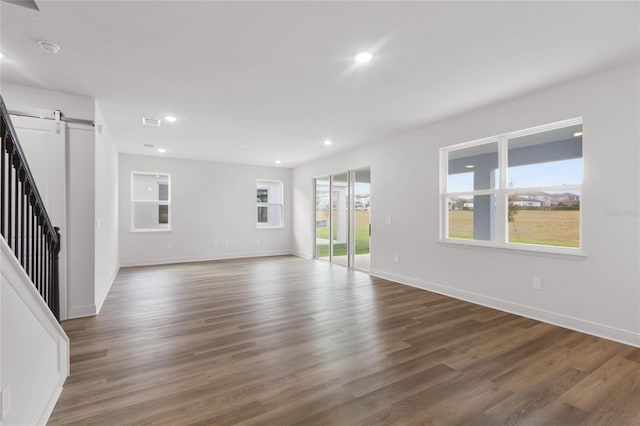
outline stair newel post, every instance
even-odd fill
[[[54,283],[53,288],[53,293],[52,297],[53,305],[52,310],[54,315],[59,322],[60,318],[59,283],[59,255],[61,247],[61,242],[60,227],[54,227],[56,239],[53,249],[53,265],[52,275]]]

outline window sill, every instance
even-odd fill
[[[256,229],[259,230],[273,230],[284,229],[284,226],[256,226]]]
[[[130,229],[129,233],[146,233],[165,232],[170,232],[173,230],[169,229]]]
[[[537,245],[506,243],[501,243],[485,241],[449,239],[441,239],[439,242],[444,245],[476,247],[487,248],[495,250],[501,250],[507,252],[528,254],[537,255],[547,255],[555,257],[565,257],[580,260],[585,259],[587,256],[583,249],[579,249],[560,247]]]

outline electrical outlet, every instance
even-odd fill
[[[392,218],[393,217],[390,216],[386,217],[386,223],[389,225],[393,224],[392,223]]]
[[[536,276],[534,276],[532,280],[532,288],[537,290],[541,290],[541,278]]]
[[[228,247],[230,245],[229,240],[225,240],[224,243],[224,245]]]
[[[166,249],[170,249],[172,247],[171,243],[166,243]]]
[[[262,243],[259,241],[261,240],[257,239],[257,242],[256,242],[258,246]]]
[[[396,254],[394,256],[394,261],[397,265],[399,262],[399,256],[400,255]]]

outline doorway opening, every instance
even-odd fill
[[[371,190],[370,168],[366,167],[342,173],[315,179],[315,257],[333,263],[364,271],[370,270],[371,224]]]

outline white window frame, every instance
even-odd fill
[[[283,182],[278,180],[261,179],[257,179],[256,184],[256,194],[258,189],[266,189],[268,194],[268,200],[270,200],[271,196],[271,188],[267,187],[268,186],[261,187],[260,183],[264,182],[273,184],[274,183],[278,184],[280,195],[280,203],[271,202],[263,203],[256,202],[256,229],[260,230],[271,229],[284,229],[284,191]],[[280,225],[267,225],[257,221],[257,207],[267,207],[268,215],[269,215],[269,206],[280,206]]]
[[[583,186],[585,173],[583,164],[581,183],[569,185],[553,185],[537,187],[513,188],[508,188],[508,140],[515,138],[571,126],[584,123],[582,117],[570,119],[485,138],[440,148],[440,242],[444,243],[527,251],[578,256],[585,256],[583,241],[583,213],[584,207]],[[508,242],[508,200],[510,194],[535,191],[566,191],[569,190],[580,190],[579,229],[580,240],[578,248]],[[472,147],[498,142],[498,150],[499,178],[497,188],[493,189],[458,192],[447,192],[448,172],[448,158],[450,152]],[[475,195],[496,195],[494,241],[457,239],[448,238],[448,199],[453,196],[472,196]],[[583,145],[583,159],[584,157],[584,143]]]
[[[147,232],[171,232],[172,228],[172,206],[171,197],[172,191],[171,174],[164,172],[152,172],[132,171],[130,179],[130,232],[134,233]],[[166,228],[159,229],[151,228],[134,228],[134,203],[153,203],[159,206],[159,205],[164,204],[168,205],[168,215],[169,219]],[[134,175],[149,175],[156,176],[158,175],[167,176],[168,192],[168,200],[134,200]]]

